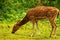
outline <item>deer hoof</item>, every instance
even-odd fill
[[[40,36],[40,32],[38,32],[39,37]]]
[[[55,40],[56,39],[56,35],[54,35]]]
[[[35,35],[32,33],[31,36],[32,37]]]

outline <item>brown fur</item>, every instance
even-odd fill
[[[56,36],[56,27],[57,27],[54,20],[56,20],[54,19],[58,16],[59,12],[59,9],[58,9],[54,7],[44,6],[40,6],[38,7],[32,8],[28,11],[26,15],[22,21],[14,25],[14,27],[12,33],[16,32],[19,28],[20,27],[29,21],[31,21],[34,27],[34,23],[37,23],[38,20],[45,20],[46,19],[50,21],[52,28],[52,32],[51,30],[50,37],[54,28],[54,32]]]

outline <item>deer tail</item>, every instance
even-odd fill
[[[57,18],[59,17],[59,13],[58,11]]]

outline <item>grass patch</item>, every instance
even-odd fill
[[[31,30],[32,28],[32,24],[29,22],[21,27],[18,31],[14,34],[11,33],[13,26],[15,23],[15,22],[10,23],[6,22],[0,22],[0,40],[55,40],[53,36],[53,34],[51,38],[49,38],[49,35],[51,30],[51,26],[49,22],[45,23],[47,22],[43,23],[45,22],[39,22],[41,21],[37,22],[40,23],[38,25],[41,33],[39,37],[37,30],[35,25],[34,32],[34,36],[32,37],[30,37],[31,31],[33,30]],[[60,38],[60,26],[59,28],[60,25],[58,24],[57,23],[58,28],[57,26],[57,36],[56,40],[59,40]],[[8,28],[8,26],[9,26],[9,27]]]

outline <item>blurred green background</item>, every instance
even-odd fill
[[[42,6],[42,5],[46,6],[50,6],[57,7],[59,10],[60,8],[60,0],[0,0],[0,40],[51,40],[55,39],[52,37],[51,39],[49,38],[49,34],[51,30],[51,27],[49,26],[51,26],[49,22],[50,21],[40,21],[38,22],[40,27],[39,26],[41,33],[40,37],[39,35],[38,37],[36,33],[37,33],[36,28],[35,29],[35,35],[36,36],[32,37],[29,36],[31,31],[32,26],[30,22],[29,22],[23,26],[14,34],[11,33],[13,27],[15,23],[19,20],[21,21],[25,16],[28,10],[28,9],[38,6]],[[60,39],[60,35],[59,37],[60,33],[60,28],[59,30],[60,26],[59,28],[60,24],[60,14],[59,17],[56,19],[56,23],[58,27],[57,28],[57,39],[59,40]],[[46,34],[46,32],[47,32],[47,33]]]

